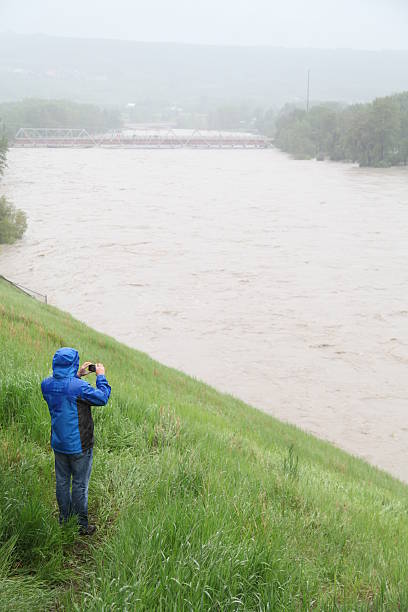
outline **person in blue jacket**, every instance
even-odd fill
[[[81,534],[90,535],[95,531],[95,525],[88,525],[88,489],[92,466],[94,437],[94,427],[91,410],[91,406],[105,406],[109,400],[111,389],[105,376],[105,369],[102,363],[95,364],[96,388],[81,378],[89,373],[90,362],[85,362],[79,370],[79,355],[76,349],[66,347],[58,349],[53,358],[53,376],[42,381],[41,386],[42,394],[48,405],[51,418],[51,445],[55,455],[56,494],[60,515],[60,524],[66,521],[72,516],[76,514]]]

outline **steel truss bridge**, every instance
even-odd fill
[[[39,147],[62,148],[84,148],[91,147],[124,148],[162,149],[173,148],[222,149],[254,149],[267,148],[271,142],[265,137],[253,134],[220,132],[212,131],[206,132],[197,130],[186,133],[171,129],[150,131],[146,130],[136,130],[116,131],[96,136],[83,129],[47,128],[20,128],[10,146],[32,148]]]

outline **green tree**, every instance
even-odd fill
[[[102,108],[89,104],[81,104],[65,100],[25,99],[19,102],[6,103],[0,104],[0,113],[9,137],[14,137],[19,128],[24,127],[40,128],[44,127],[53,128],[84,128],[91,132],[100,132],[115,128],[121,127],[122,123],[120,113],[115,109]]]
[[[326,106],[314,106],[306,116],[307,120],[311,127],[311,138],[315,147],[315,156],[320,159],[327,157],[334,158],[338,158],[341,154],[339,148],[340,135],[338,127],[338,117],[339,113],[332,109]]]
[[[1,136],[3,137],[0,137],[0,176],[2,175],[6,166],[7,162],[7,151],[8,149],[7,140],[5,136]]]
[[[391,165],[398,157],[398,138],[400,127],[400,109],[394,97],[377,98],[372,104],[372,114],[371,118],[372,122],[373,140],[373,155],[375,164],[387,166]]]
[[[397,141],[398,155],[398,163],[406,165],[408,162],[408,92],[404,92],[406,93],[399,94],[395,96],[395,100],[398,105],[399,109],[400,124],[399,129],[399,133]]]
[[[0,244],[11,244],[22,237],[27,227],[26,213],[16,208],[10,203],[7,200],[4,196],[0,196]]]
[[[342,127],[343,127],[342,139],[344,144],[345,158],[353,162],[356,162],[364,166],[369,166],[374,165],[373,152],[374,141],[371,109],[369,105],[358,104],[350,107],[345,111]]]
[[[0,244],[10,244],[21,238],[26,230],[27,224],[26,216],[24,212],[15,208],[4,196],[0,196]],[[0,176],[2,175],[6,166],[7,158],[7,141],[5,137],[0,137]]]
[[[275,144],[281,149],[290,153],[296,157],[308,158],[313,157],[320,159],[327,157],[336,160],[346,160],[358,163],[362,166],[388,166],[408,163],[408,91],[394,96],[379,98],[368,104],[357,104],[344,108],[334,104],[313,106],[309,112],[288,106],[282,110],[276,123]]]
[[[313,139],[312,129],[306,111],[297,109],[288,111],[285,108],[276,123],[276,127],[275,142],[279,148],[293,155],[299,159],[309,159],[315,156],[316,149],[316,145]]]

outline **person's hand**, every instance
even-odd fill
[[[89,364],[90,366],[92,362],[88,361],[85,361],[81,366],[78,372],[78,375],[80,378],[89,374],[91,373],[88,370]]]
[[[101,363],[97,363],[96,366],[96,375],[105,375],[105,369],[103,364]]]

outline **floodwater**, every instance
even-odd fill
[[[274,150],[85,150],[15,149],[9,153],[9,166],[1,190],[29,215],[29,229],[21,244],[3,248],[0,257],[0,271],[12,280],[47,294],[51,303],[124,342],[302,428],[330,441],[408,481],[408,169],[360,169],[352,165],[309,161],[295,161]]]

